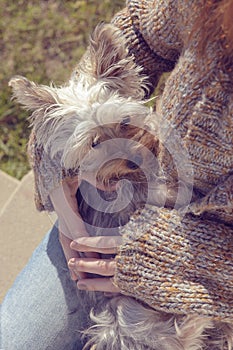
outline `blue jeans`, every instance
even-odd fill
[[[36,249],[27,265],[17,278],[13,286],[9,291],[4,300],[1,306],[1,336],[0,349],[7,350],[43,350],[48,349],[61,350],[82,349],[83,345],[81,338],[81,331],[89,325],[89,313],[91,306],[91,300],[85,291],[78,291],[76,285],[70,278],[63,252],[59,242],[57,229],[54,227],[48,234],[38,248]]]

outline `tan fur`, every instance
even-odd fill
[[[122,33],[117,28],[113,28],[112,24],[105,24],[101,23],[97,27],[90,38],[90,45],[83,59],[78,65],[76,73],[79,77],[80,74],[86,74],[89,78],[93,77],[95,79],[101,80],[115,90],[121,95],[135,98],[140,100],[144,98],[145,93],[148,89],[147,85],[148,83],[147,77],[142,75],[142,69],[136,65],[133,59],[129,56],[127,48],[122,41]]]

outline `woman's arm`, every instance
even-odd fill
[[[233,321],[233,254],[232,250],[233,244],[233,227],[217,222],[201,219],[192,215],[188,214],[181,220],[178,212],[165,209],[158,210],[154,207],[148,207],[143,212],[133,218],[129,224],[123,229],[125,243],[119,247],[116,259],[116,271],[114,280],[121,292],[139,299],[156,308],[160,308],[164,311],[185,314],[195,313],[227,321]]]
[[[127,7],[115,15],[111,22],[120,29],[126,40],[130,55],[133,55],[136,64],[142,67],[145,75],[149,77],[150,87],[150,92],[151,94],[157,85],[160,77],[165,72],[170,72],[174,67],[182,48],[182,44],[177,35],[175,28],[176,17],[173,10],[173,24],[171,27],[161,28],[164,18],[170,17],[170,5],[162,3],[161,6],[155,5],[153,1],[145,3],[141,1],[135,0],[126,2]],[[145,30],[147,27],[152,37],[158,39],[157,45],[152,45],[147,41],[148,37]],[[160,7],[163,7],[163,12],[160,11]],[[167,45],[170,46],[168,50]]]
[[[167,312],[185,314],[197,314],[206,316],[226,322],[232,322],[233,318],[233,227],[218,221],[210,220],[188,213],[182,218],[177,210],[159,209],[153,206],[148,206],[143,210],[135,214],[128,224],[122,228],[123,242],[120,237],[94,237],[82,238],[71,244],[72,249],[82,252],[117,253],[115,261],[93,259],[89,260],[83,259],[73,260],[69,266],[73,271],[95,273],[106,277],[104,278],[78,281],[78,288],[97,291],[118,292],[134,297],[157,309]],[[110,278],[114,275],[114,279]]]

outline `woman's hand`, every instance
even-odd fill
[[[106,259],[96,258],[91,258],[74,258],[70,259],[68,265],[70,269],[74,274],[85,273],[90,273],[97,274],[104,277],[94,278],[85,278],[78,281],[77,286],[79,289],[91,291],[100,291],[105,292],[116,293],[120,292],[119,288],[113,284],[112,278],[115,272],[116,264],[113,258]],[[70,247],[73,251],[74,250],[79,253],[83,252],[86,254],[91,252],[103,254],[116,254],[117,248],[122,242],[122,238],[119,236],[101,236],[99,237],[85,237],[79,238],[71,242]]]
[[[65,235],[60,231],[59,232],[59,240],[63,250],[67,263],[68,265],[69,260],[73,258],[80,258],[80,256],[78,252],[70,248],[70,243],[73,241]],[[75,281],[78,279],[84,278],[86,277],[85,274],[82,273],[76,274],[75,271],[69,268],[70,272],[71,279]]]
[[[70,259],[74,258],[79,258],[80,256],[78,251],[71,248],[70,245],[73,239],[77,239],[79,237],[88,236],[85,226],[81,217],[79,213],[77,200],[76,195],[79,185],[82,179],[77,176],[75,178],[69,179],[65,179],[60,186],[51,191],[50,196],[51,199],[58,218],[59,239],[65,255],[68,264]],[[85,273],[76,269],[71,269],[69,264],[70,271],[72,280],[84,279],[88,276]],[[86,250],[85,255],[86,258],[92,258],[98,260],[99,256],[98,254],[92,251]],[[89,174],[86,180],[93,180],[93,175]],[[97,185],[97,187],[102,189],[101,185]]]
[[[78,211],[78,206],[76,198],[76,193],[80,182],[77,176],[76,178],[64,180],[60,186],[56,188],[50,193],[50,197],[53,203],[58,218],[59,240],[61,244],[67,263],[67,265],[71,258],[79,258],[80,256],[78,252],[70,248],[70,244],[74,238],[85,236],[88,236],[85,226],[81,217]],[[78,279],[87,278],[86,274],[81,272],[77,273],[70,269],[71,279],[76,281]],[[96,254],[92,253],[87,253],[87,257],[95,258],[100,257]]]

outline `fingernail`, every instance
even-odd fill
[[[77,247],[78,243],[77,245],[77,242],[73,241],[70,243],[70,247],[73,248]]]
[[[68,265],[74,265],[75,263],[75,258],[71,258],[68,262]]]
[[[79,290],[86,290],[87,288],[87,286],[86,285],[82,283],[78,283],[77,286]]]

